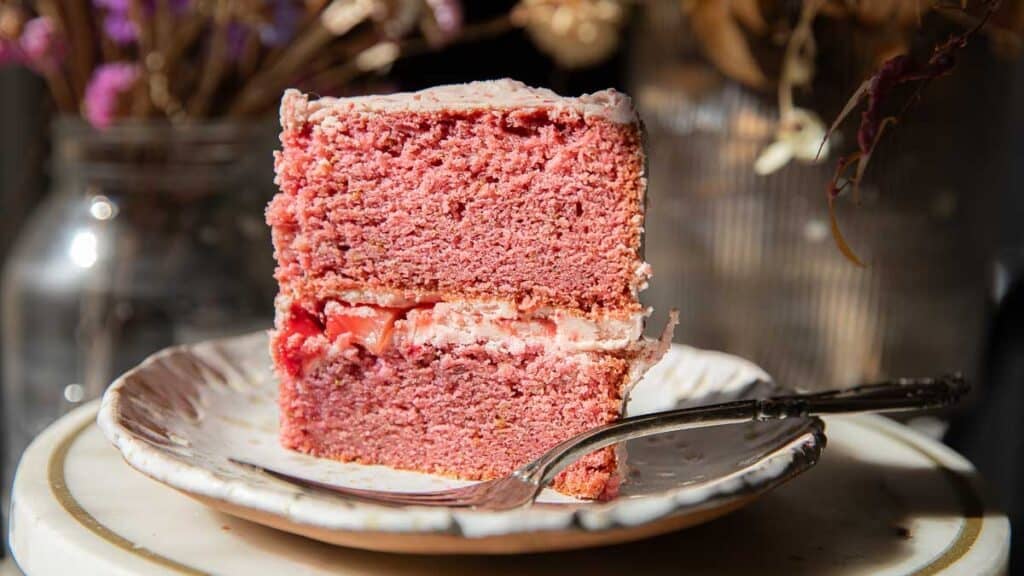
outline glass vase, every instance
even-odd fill
[[[98,132],[77,119],[59,119],[52,129],[51,191],[25,227],[4,269],[2,294],[3,380],[4,431],[6,436],[5,488],[9,485],[18,456],[31,439],[53,420],[84,402],[98,397],[112,380],[150,354],[169,345],[250,331],[270,326],[274,291],[272,250],[262,211],[272,192],[273,125],[220,123],[174,126],[164,123],[126,123]]]

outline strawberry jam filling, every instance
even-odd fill
[[[364,305],[352,305],[331,301],[322,307],[322,312],[315,314],[296,304],[292,306],[275,342],[274,355],[290,375],[297,377],[308,358],[317,354],[304,348],[308,338],[323,335],[330,342],[336,342],[343,336],[347,337],[347,342],[357,345],[376,355],[383,354],[390,345],[395,323],[409,311],[405,308],[387,308]]]
[[[318,335],[323,333],[324,327],[318,318],[300,306],[293,305],[280,330],[279,335],[275,342],[273,353],[278,364],[284,367],[290,376],[296,376],[300,373],[305,360],[305,356],[302,351],[302,347],[308,338]]]
[[[390,344],[395,321],[404,316],[408,309],[396,308],[380,308],[366,305],[352,306],[331,302],[325,307],[326,327],[326,337],[332,342],[345,333],[351,336],[352,341],[376,355],[383,353]]]
[[[442,302],[402,307],[387,307],[330,300],[311,305],[313,311],[297,304],[293,305],[278,332],[274,347],[275,356],[291,376],[300,375],[307,361],[322,354],[326,346],[332,345],[340,349],[357,346],[376,356],[381,356],[396,342],[404,342],[416,346],[426,345],[440,347],[477,344],[489,341],[518,346],[531,342],[578,351],[620,349],[639,338],[642,327],[642,314],[632,314],[621,318],[589,319],[554,312],[549,316],[524,315],[513,310],[491,309],[482,312],[460,303]]]

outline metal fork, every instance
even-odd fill
[[[900,412],[944,407],[955,403],[971,389],[960,374],[931,378],[901,379],[841,390],[736,401],[635,416],[586,431],[559,444],[535,460],[512,472],[509,476],[453,489],[420,493],[380,491],[339,486],[298,477],[287,473],[236,459],[235,463],[253,467],[283,481],[318,491],[323,490],[372,503],[395,506],[432,506],[504,510],[517,508],[532,503],[541,491],[559,472],[579,458],[591,452],[623,441],[675,431],[750,422],[833,414]]]

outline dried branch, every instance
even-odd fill
[[[265,112],[287,86],[304,79],[335,87],[365,72],[385,70],[398,55],[437,49],[461,29],[461,18],[437,20],[440,8],[422,0],[281,0],[275,3],[264,0],[131,0],[93,4],[96,0],[0,0],[5,16],[5,36],[20,42],[21,25],[38,13],[65,43],[66,59],[47,69],[16,54],[17,61],[29,66],[46,79],[57,104],[63,112],[79,111],[102,126],[124,116],[143,118],[160,115],[175,121],[187,116],[200,118],[223,112],[238,118]],[[134,76],[114,94],[106,94],[102,84],[93,99],[109,105],[116,96],[116,106],[107,106],[103,114],[86,114],[86,110],[104,108],[86,105],[85,94],[96,82],[98,70],[123,69]],[[507,22],[467,28],[463,41],[510,28]],[[744,18],[754,23],[757,0],[735,0],[748,4]],[[424,37],[407,43],[416,34]]]
[[[331,93],[340,87],[375,69],[359,62],[359,54],[354,54],[351,59],[321,72],[302,83],[317,92]],[[510,15],[502,15],[486,21],[467,26],[459,37],[450,42],[448,46],[477,41],[483,38],[491,37],[518,28],[518,23]],[[425,38],[411,38],[395,43],[397,50],[396,57],[406,58],[434,51],[434,47]],[[359,53],[366,54],[365,50]]]
[[[91,14],[91,7],[86,5],[89,0],[64,0],[68,25],[67,36],[70,47],[70,54],[72,61],[70,68],[70,75],[74,93],[79,96],[83,94],[95,65],[95,27]]]
[[[227,0],[219,0],[215,6],[213,29],[208,56],[206,57],[197,90],[187,107],[189,114],[197,118],[201,118],[207,115],[215,92],[223,78],[228,64],[228,27],[231,22],[230,5]]]
[[[138,30],[138,50],[141,57],[144,62],[152,48],[152,34],[148,19],[144,15],[141,0],[129,0],[129,15]],[[149,92],[150,84],[149,72],[146,66],[142,66],[142,78],[136,85],[131,106],[133,115],[139,117],[147,117],[152,109],[152,103]]]
[[[693,33],[703,48],[704,54],[726,75],[744,84],[754,88],[764,88],[768,81],[757,62],[744,35],[740,22],[734,12],[733,2],[725,0],[698,0],[693,5],[690,15]],[[748,14],[744,19],[750,19]]]
[[[983,4],[983,14],[972,27],[961,33],[952,35],[947,41],[935,47],[928,59],[921,61],[906,54],[899,55],[886,60],[879,69],[854,92],[825,135],[822,146],[847,117],[860,105],[864,104],[857,132],[858,149],[840,159],[833,177],[827,185],[827,196],[833,236],[840,250],[850,261],[859,266],[865,265],[855,254],[840,232],[835,211],[835,203],[842,192],[849,188],[853,190],[855,199],[859,201],[859,187],[874,152],[886,128],[898,122],[919,99],[922,92],[932,80],[948,75],[955,65],[956,54],[967,45],[969,39],[981,30],[998,8],[1001,0],[986,0]],[[896,87],[907,84],[914,85],[915,89],[910,97],[906,99],[896,115],[885,115],[883,109]],[[855,166],[854,174],[848,175],[850,166]]]

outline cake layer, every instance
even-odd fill
[[[608,353],[560,353],[536,345],[515,354],[480,345],[441,347],[396,344],[377,356],[358,346],[331,346],[322,338],[310,338],[304,352],[315,355],[302,372],[283,377],[280,391],[281,437],[284,446],[318,456],[441,474],[466,479],[488,479],[504,476],[572,435],[618,419],[629,362]],[[585,457],[557,476],[553,486],[561,492],[589,498],[613,496],[617,485],[615,451],[606,448]]]
[[[649,273],[639,256],[642,229],[643,165],[638,127],[620,109],[629,102],[619,93],[608,92],[582,99],[559,98],[546,91],[504,99],[493,83],[476,83],[451,91],[437,90],[379,100],[328,100],[309,103],[304,95],[290,90],[282,105],[282,151],[276,156],[277,180],[281,190],[268,209],[278,260],[277,276],[283,293],[327,299],[344,295],[393,292],[415,300],[504,299],[525,308],[549,306],[585,310],[640,310],[636,294]]]

